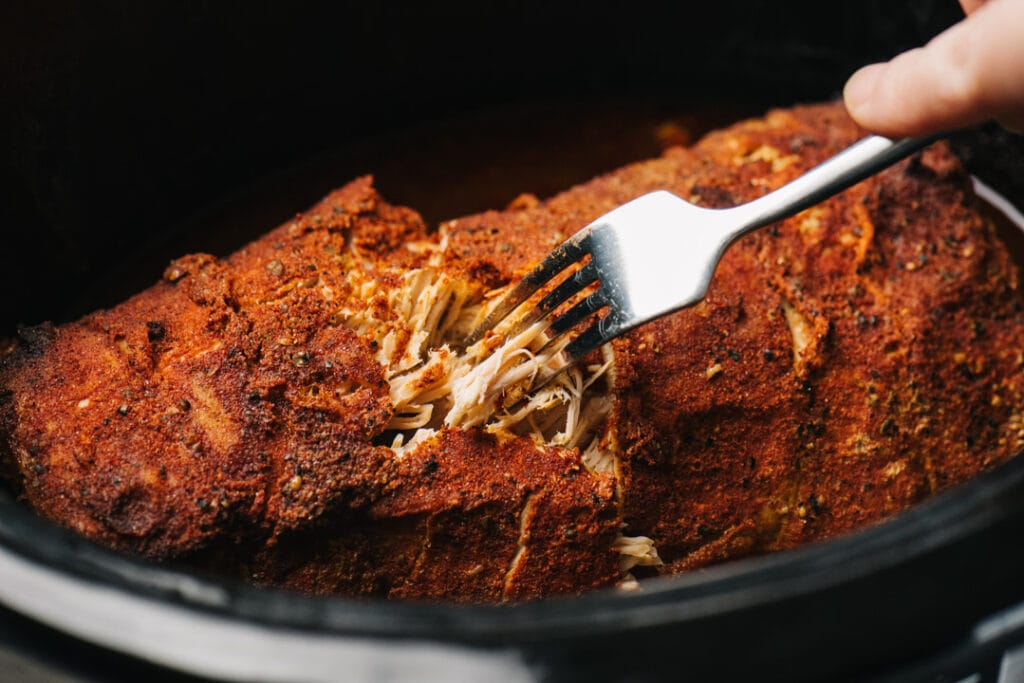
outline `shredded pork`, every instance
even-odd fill
[[[400,459],[433,438],[442,427],[480,427],[498,435],[530,436],[537,445],[580,449],[583,465],[592,472],[615,472],[615,453],[602,428],[612,405],[607,389],[614,358],[608,349],[601,362],[568,368],[536,389],[533,383],[544,373],[555,372],[559,348],[550,348],[543,321],[517,329],[511,322],[465,349],[458,345],[499,299],[501,292],[484,292],[431,267],[394,275],[398,285],[382,293],[378,279],[362,282],[357,290],[362,309],[341,308],[339,318],[353,330],[372,339],[389,384],[393,415],[388,425],[391,448]],[[622,555],[621,566],[625,578],[633,567],[661,564],[651,538],[620,536],[613,547]]]

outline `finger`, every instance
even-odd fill
[[[969,17],[938,36],[924,47],[901,54],[888,63],[871,65],[855,73],[848,82],[844,94],[847,108],[854,119],[865,128],[884,135],[895,136],[918,135],[967,126],[993,118],[1020,119],[1024,114],[1024,4],[1019,0],[988,0]]]

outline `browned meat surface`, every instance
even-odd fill
[[[456,219],[431,232],[414,211],[385,204],[364,177],[333,193],[312,209],[223,260],[196,254],[172,263],[159,283],[115,308],[64,326],[27,328],[0,362],[0,455],[26,502],[40,514],[109,546],[151,557],[213,565],[254,582],[322,593],[483,601],[517,600],[613,585],[637,562],[664,574],[811,542],[870,524],[1013,456],[1024,442],[1021,388],[1024,330],[1016,268],[976,199],[961,165],[942,143],[817,207],[743,239],[726,252],[705,303],[636,330],[581,372],[594,381],[579,405],[595,424],[570,428],[569,408],[540,410],[513,427],[496,418],[479,426],[444,425],[461,331],[494,292],[518,277],[566,236],[613,207],[651,190],[665,189],[705,206],[728,206],[760,196],[845,147],[861,134],[838,106],[826,105],[778,111],[609,174],[543,202],[524,195],[507,210]]]

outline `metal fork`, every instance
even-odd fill
[[[667,191],[655,191],[620,206],[586,226],[553,250],[538,266],[506,294],[470,335],[467,346],[501,324],[514,324],[518,330],[552,317],[546,327],[549,335],[544,347],[555,360],[533,383],[538,387],[594,349],[639,325],[699,302],[705,295],[715,269],[726,248],[740,236],[811,207],[931,143],[940,136],[894,140],[870,135],[779,189],[746,204],[726,209],[709,209],[695,206]],[[511,319],[511,314],[560,273],[579,265],[589,255],[589,260],[542,297],[533,309]],[[586,319],[601,316],[572,338],[569,334]],[[552,313],[575,297],[580,300],[555,318]]]

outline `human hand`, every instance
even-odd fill
[[[924,47],[908,51],[887,62],[865,66],[848,80],[844,90],[845,105],[853,119],[861,126],[873,132],[892,137],[920,135],[954,129],[994,119],[1013,129],[1024,132],[1024,0],[960,0],[968,17],[936,37]]]

